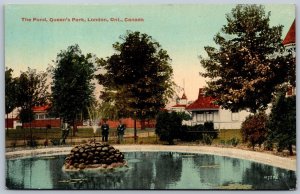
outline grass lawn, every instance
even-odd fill
[[[147,128],[143,130],[137,128],[137,134],[138,138],[136,143],[134,140],[134,128],[127,128],[125,132],[124,141],[123,143],[128,144],[166,144],[166,142],[160,141],[156,134],[154,128]],[[54,139],[60,139],[62,131],[58,128],[52,128],[47,130],[43,128],[32,128],[33,139],[41,141],[47,139],[49,140]],[[220,130],[218,138],[213,140],[213,144],[220,145],[228,144],[229,140],[233,138],[239,139],[240,144],[242,139],[241,135],[240,130],[235,130]],[[9,131],[6,135],[6,140],[11,142],[18,140],[22,142],[30,139],[30,129],[24,129],[18,128],[20,129],[9,129]],[[96,141],[101,139],[101,131],[102,130],[98,129],[95,135],[92,128],[78,128],[78,132],[75,137],[71,137],[72,134],[71,131],[67,140],[72,138],[73,140],[83,138],[82,142],[89,140],[86,138],[91,138],[95,137]],[[117,132],[115,128],[111,128],[109,136],[109,143],[116,143],[117,136]],[[178,144],[184,144],[189,142],[178,141]],[[8,143],[7,146],[10,147],[12,143]],[[193,143],[200,143],[198,141]],[[80,140],[77,141],[81,142]]]

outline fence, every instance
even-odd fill
[[[56,146],[61,144],[62,138],[62,130],[59,128],[53,128],[49,129],[45,128],[31,128],[33,129],[26,128],[22,129],[20,128],[18,129],[9,129],[6,132],[6,147],[10,147],[27,146],[34,141],[36,145],[43,146],[49,145],[54,145]],[[78,128],[78,132],[77,132],[76,136],[72,136],[72,131],[70,131],[65,143],[68,145],[72,145],[80,143],[84,143],[94,139],[97,141],[102,141],[102,137],[101,130],[97,129],[96,133],[94,133],[92,128]],[[138,129],[137,134],[137,138],[153,138],[158,139],[154,132],[154,129],[148,129],[150,128],[143,130]],[[124,141],[134,141],[134,130],[131,128],[125,130]],[[117,143],[117,132],[115,128],[111,128],[109,135],[109,143]]]

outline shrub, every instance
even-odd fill
[[[213,140],[213,139],[210,135],[206,134],[203,134],[202,141],[203,143],[207,145],[211,145]]]
[[[54,146],[59,145],[60,145],[60,139],[52,139],[51,142]]]
[[[267,134],[267,130],[266,126],[267,116],[266,114],[261,112],[261,113],[256,114],[252,115],[249,115],[243,123],[241,128],[242,136],[244,142],[249,142],[250,146],[254,149],[255,145],[258,144],[259,144],[260,147],[262,143],[266,140]]]
[[[175,112],[173,112],[169,113],[165,111],[159,113],[156,120],[156,126],[155,133],[159,136],[160,140],[164,141],[168,141],[169,145],[174,144],[174,142],[173,140],[178,137],[179,130],[181,129],[182,124],[182,120],[180,116]]]
[[[232,139],[228,140],[227,144],[231,145],[235,147],[238,145],[240,140],[238,138],[234,137],[235,138],[230,138]]]
[[[283,92],[278,95],[278,96],[273,103],[272,108],[268,122],[267,126],[269,131],[268,137],[268,141],[277,145],[277,151],[281,151],[288,148],[290,155],[293,155],[293,145],[296,145],[296,96],[285,97],[285,93]]]
[[[33,139],[32,140],[28,140],[27,142],[27,146],[34,147],[38,146],[37,145],[37,141]]]
[[[199,132],[203,130],[203,125],[190,126],[184,125],[183,125],[180,130],[179,135],[179,137],[178,138],[183,141],[194,141],[202,139],[202,134],[203,133]]]
[[[214,129],[214,125],[213,122],[205,122],[204,125],[204,131],[206,131],[209,136],[211,136],[212,139],[216,139],[218,136],[218,131]]]
[[[202,124],[191,126],[189,126],[183,125],[181,129],[179,134],[179,138],[183,141],[191,141],[202,140],[204,135],[207,135],[211,137],[211,139],[213,139],[217,138],[218,134],[218,131],[214,129],[214,126],[212,122],[205,122],[204,125]]]

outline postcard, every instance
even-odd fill
[[[5,166],[6,188],[10,190],[199,190],[295,190],[297,181],[296,170],[296,42],[295,5],[288,4],[198,4],[71,4],[67,5],[51,4],[4,4],[5,76]]]

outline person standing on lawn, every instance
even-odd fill
[[[119,124],[117,128],[118,138],[118,143],[122,143],[123,141],[123,139],[125,131],[126,128],[124,124],[122,124],[122,120],[120,118],[119,123]]]
[[[106,122],[108,121],[105,119],[104,118],[103,123],[101,127],[102,133],[102,141],[104,142],[108,142],[109,128],[109,126]]]

